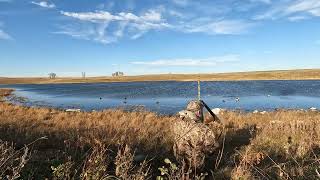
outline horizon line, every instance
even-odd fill
[[[277,69],[263,70],[243,71],[218,72],[214,72],[194,73],[176,73],[178,72],[167,73],[147,74],[139,74],[131,75],[133,74],[126,75],[124,71],[124,76],[127,77],[131,77],[148,76],[152,76],[171,75],[206,75],[211,74],[209,75],[216,74],[228,74],[247,73],[267,72],[290,71],[302,71],[315,70],[319,70],[320,72],[320,68],[305,68],[301,69]],[[0,76],[0,78],[48,78],[48,76]],[[96,76],[86,76],[86,78],[96,78],[111,77],[112,79],[112,75],[98,75]],[[82,79],[81,75],[77,76],[59,76],[59,74],[57,74],[57,79],[62,78],[80,78]],[[78,73],[81,74],[81,72]]]

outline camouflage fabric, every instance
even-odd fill
[[[175,122],[172,128],[175,136],[175,142],[173,148],[175,156],[179,161],[183,160],[187,160],[191,166],[196,168],[200,168],[204,165],[204,161],[207,154],[212,153],[218,146],[215,136],[212,130],[205,125],[201,123],[197,123],[189,118],[180,119]]]
[[[196,100],[192,100],[194,101],[190,101],[187,106],[186,109],[186,110],[193,111],[197,111],[202,108],[202,104],[198,101]]]
[[[197,122],[203,122],[204,117],[203,116],[203,106],[201,102],[197,100],[192,100],[194,101],[190,101],[186,108],[186,112],[187,111],[191,112],[196,115],[197,119],[191,118]],[[191,114],[190,112],[189,114]]]
[[[183,119],[188,118],[196,122],[197,121],[199,121],[199,117],[193,112],[191,111],[183,110],[179,112],[178,113],[178,114],[182,120]]]

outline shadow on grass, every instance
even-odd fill
[[[100,146],[103,144],[107,144],[106,150],[112,163],[115,159],[120,146],[127,143],[124,141],[116,142],[120,139],[111,139],[110,137],[106,137],[103,130],[97,130],[85,128],[83,129],[70,129],[61,131],[47,132],[38,132],[30,130],[19,129],[13,125],[0,125],[0,139],[8,142],[12,142],[16,149],[20,149],[28,145],[31,150],[31,158],[26,165],[21,175],[22,179],[39,179],[52,178],[52,167],[56,167],[71,160],[75,163],[73,171],[76,173],[75,177],[79,177],[85,161],[92,152],[94,147]],[[167,147],[162,147],[160,143],[156,149],[146,149],[143,143],[132,146],[134,153],[147,154],[147,159],[153,159],[150,163],[152,171],[157,172],[164,158],[173,158],[174,157],[170,148],[169,152]],[[114,174],[116,168],[114,164],[110,163],[108,167],[108,171],[110,174]],[[90,138],[93,141],[89,141]]]
[[[220,146],[219,150],[215,151],[206,161],[206,168],[208,172],[211,172],[211,178],[216,179],[231,179],[231,172],[235,166],[237,162],[236,161],[236,155],[237,151],[246,146],[250,144],[251,139],[255,137],[257,133],[256,125],[247,125],[242,128],[235,127],[233,123],[227,124],[224,131],[225,133],[222,132],[219,141]]]

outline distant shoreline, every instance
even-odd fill
[[[0,84],[53,84],[76,83],[95,83],[118,82],[135,82],[158,81],[195,81],[199,80],[204,81],[235,81],[258,80],[320,80],[320,69],[301,69],[297,70],[286,70],[264,71],[240,72],[229,73],[195,74],[169,74],[147,75],[128,76],[118,77],[112,77],[108,76],[100,77],[89,77],[84,79],[79,77],[66,77],[51,79],[43,77],[27,78],[14,78],[0,77]]]

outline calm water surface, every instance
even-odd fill
[[[79,108],[85,110],[98,110],[121,107],[128,108],[134,108],[138,106],[144,107],[148,110],[155,111],[164,114],[172,114],[186,107],[187,102],[197,97],[197,82],[131,82],[129,83],[104,83],[82,84],[54,84],[36,85],[32,84],[18,85],[0,85],[0,87],[16,88],[16,95],[28,98],[28,101],[23,105],[34,106],[47,106],[61,108]],[[306,109],[312,107],[320,108],[320,81],[255,81],[201,82],[201,91],[202,99],[212,108],[217,107],[231,109],[240,109],[246,111],[257,110],[272,110],[276,108],[299,109]],[[239,96],[240,102],[235,100]]]

